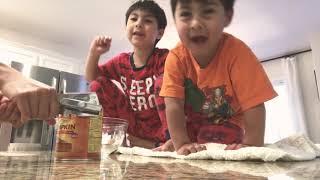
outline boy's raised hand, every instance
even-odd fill
[[[103,36],[97,36],[92,42],[91,44],[90,51],[91,54],[99,56],[109,51],[109,50],[111,46],[111,39],[112,41],[111,37]]]

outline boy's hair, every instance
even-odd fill
[[[138,10],[146,11],[150,13],[156,18],[158,26],[158,29],[165,29],[167,25],[167,21],[166,16],[164,11],[157,3],[152,0],[138,0],[132,4],[128,9],[126,13],[125,21],[127,25],[128,18],[133,11]]]
[[[224,7],[225,11],[233,11],[234,4],[235,0],[220,0],[220,1]],[[193,0],[171,0],[171,8],[173,15],[174,16],[176,8],[177,3],[180,2],[185,3],[189,3]]]

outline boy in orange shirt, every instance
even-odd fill
[[[211,142],[227,144],[226,150],[233,150],[248,146],[260,146],[264,145],[265,111],[264,102],[273,98],[277,95],[257,58],[245,43],[231,35],[223,32],[224,28],[232,21],[234,0],[171,0],[171,6],[176,26],[181,42],[169,52],[165,65],[164,76],[160,96],[165,96],[166,114],[171,140],[161,146],[158,150],[167,150],[172,144],[177,153],[186,155],[190,153],[197,152],[205,149],[202,143]]]

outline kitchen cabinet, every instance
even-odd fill
[[[33,65],[45,67],[58,70],[76,74],[84,74],[81,72],[83,69],[83,64],[82,62],[80,63],[76,60],[70,57],[68,57],[52,52],[48,50],[43,50],[31,49],[15,46],[10,44],[6,44],[0,41],[0,61],[6,64],[9,64],[13,61],[21,63],[25,65]]]
[[[2,62],[2,60],[5,61],[7,65],[8,64],[12,61],[31,64],[33,65],[37,65],[38,63],[38,57],[37,53],[30,51],[26,50],[11,46],[7,46],[1,45],[0,48],[0,57]]]

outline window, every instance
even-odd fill
[[[289,127],[292,126],[290,122],[290,113],[288,101],[287,84],[285,81],[278,81],[273,83],[273,86],[278,95],[277,97],[265,103],[266,109],[266,120],[265,139],[265,143],[273,143],[287,136],[287,132],[285,132],[292,128]]]
[[[273,143],[279,140],[295,134],[305,134],[307,135],[305,118],[304,115],[304,109],[302,103],[302,97],[299,83],[297,70],[296,63],[296,58],[292,57],[293,58],[285,58],[277,60],[271,62],[263,63],[263,67],[264,67],[267,74],[272,83],[275,90],[278,94],[277,97],[265,103],[266,109],[266,120],[265,139],[265,143]]]

